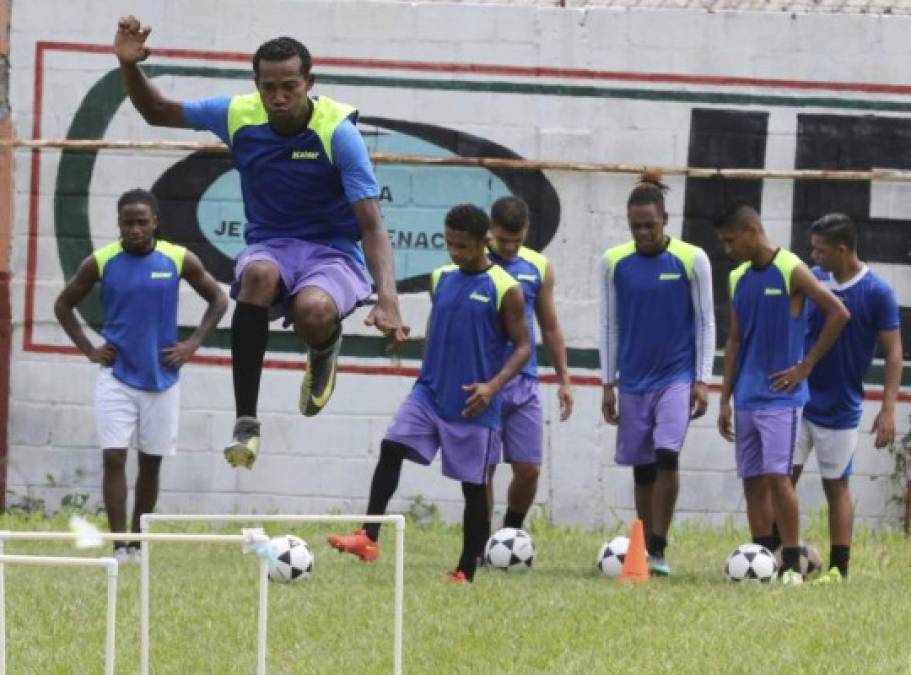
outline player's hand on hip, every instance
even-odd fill
[[[772,391],[782,391],[786,393],[790,393],[804,380],[809,376],[811,370],[803,361],[790,368],[774,373],[769,376],[771,383],[770,387]]]
[[[699,418],[706,414],[708,403],[708,386],[702,382],[695,382],[691,388],[690,405],[690,420]]]
[[[602,410],[602,414],[606,423],[613,425],[617,425],[619,421],[619,416],[617,406],[617,399],[613,384],[603,385]]]
[[[151,28],[147,26],[142,26],[139,20],[133,15],[119,18],[117,30],[114,40],[113,49],[115,55],[122,64],[136,64],[145,60],[149,57],[151,51],[145,44],[146,40],[151,32]]]
[[[379,301],[373,307],[364,321],[365,325],[374,327],[389,338],[388,351],[392,352],[397,351],[410,334],[410,326],[403,323],[397,302],[393,301]]]
[[[881,449],[893,444],[895,440],[896,432],[894,412],[888,409],[881,409],[875,418],[871,433],[875,434],[874,444],[876,448]]]
[[[488,383],[474,383],[467,385],[463,385],[463,391],[471,392],[466,401],[466,406],[461,413],[465,417],[475,417],[481,414],[491,402],[496,392],[492,386]]]
[[[732,442],[735,440],[735,435],[732,422],[733,414],[730,402],[722,402],[721,404],[717,423],[720,435],[727,441]]]
[[[173,370],[177,370],[191,358],[198,348],[198,344],[190,340],[179,342],[172,346],[161,350],[162,358],[162,363],[165,367]]]
[[[107,367],[113,366],[116,356],[116,346],[106,342],[99,347],[93,349],[88,355],[89,360],[94,363]]]
[[[572,413],[574,402],[572,387],[568,384],[561,384],[558,389],[558,399],[560,407],[560,421],[566,421]]]

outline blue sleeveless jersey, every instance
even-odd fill
[[[638,254],[633,241],[608,249],[605,254],[613,279],[617,306],[616,311],[619,330],[619,350],[618,354],[619,388],[621,392],[639,394],[658,390],[674,384],[694,383],[696,375],[695,317],[690,288],[698,247],[671,237],[665,250],[654,256]]]
[[[808,389],[805,380],[790,393],[771,391],[770,375],[796,365],[804,357],[804,342],[807,329],[806,302],[796,318],[791,312],[791,277],[794,269],[801,264],[800,259],[790,251],[779,249],[770,263],[762,268],[755,268],[747,261],[730,273],[730,292],[740,331],[741,342],[738,354],[733,394],[736,407],[741,410],[752,410],[795,407],[801,406],[808,400]]]
[[[101,301],[103,309],[103,324],[101,332],[106,341],[114,345],[117,351],[113,369],[113,376],[133,388],[157,392],[166,390],[178,381],[178,371],[165,368],[161,363],[161,349],[175,345],[178,336],[177,325],[178,293],[185,248],[158,240],[153,251],[143,255],[135,255],[125,252],[118,241],[93,252],[101,281]]]
[[[469,393],[461,388],[467,384],[488,382],[501,370],[505,362],[508,339],[502,328],[500,310],[504,294],[518,283],[496,264],[478,274],[464,274],[453,264],[434,270],[431,279],[432,306],[429,332],[416,391],[432,404],[439,416],[446,420],[467,422],[496,429],[500,426],[500,395],[496,396],[479,417],[467,418],[462,416]]]
[[[363,263],[363,254],[359,247],[360,229],[350,202],[375,196],[379,193],[364,143],[353,124],[357,118],[357,109],[322,96],[312,99],[313,111],[307,129],[293,138],[279,135],[271,127],[259,93],[184,102],[183,115],[191,128],[211,130],[229,146],[240,179],[246,218],[245,239],[248,245],[278,238],[296,238],[328,245],[343,251]],[[344,150],[342,158],[335,156]]]
[[[860,422],[864,395],[863,386],[864,377],[873,360],[879,332],[896,330],[900,327],[898,306],[892,289],[869,269],[864,269],[856,278],[839,285],[829,273],[815,266],[812,271],[818,279],[844,303],[852,316],[832,347],[818,362],[808,378],[810,398],[803,411],[803,416],[818,426],[833,429],[856,429]],[[827,315],[809,301],[809,329],[806,339],[806,347],[810,348],[820,336]]]
[[[536,379],[538,378],[535,320],[535,311],[538,294],[545,278],[547,263],[546,257],[540,253],[522,246],[516,256],[509,260],[504,259],[491,250],[489,256],[493,262],[502,268],[520,284],[524,298],[526,319],[528,323],[530,335],[531,354],[527,363],[520,372],[525,376]],[[507,350],[507,358],[512,352],[511,342]]]

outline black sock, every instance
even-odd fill
[[[647,537],[647,541],[646,546],[648,554],[653,557],[663,558],[666,546],[667,546],[667,538],[650,532]]]
[[[469,581],[473,580],[476,569],[478,552],[482,549],[490,533],[490,522],[487,516],[487,501],[485,485],[462,482],[462,489],[465,500],[465,506],[463,516],[463,547],[457,569],[463,572]]]
[[[244,416],[256,417],[262,366],[268,340],[268,308],[244,302],[237,302],[232,319],[231,334],[232,369],[237,417]]]
[[[775,544],[775,539],[774,535],[766,535],[764,536],[754,536],[752,540],[754,544],[760,545],[764,547],[773,553],[778,548]]]
[[[800,546],[790,547],[786,546],[782,548],[782,571],[787,570],[791,570],[800,573]]]
[[[508,507],[503,520],[503,527],[522,529],[526,514],[515,511],[512,508]]]
[[[777,522],[773,522],[771,537],[771,546],[767,548],[771,551],[775,552],[774,551],[779,548],[782,544],[780,533],[777,526]]]
[[[406,446],[387,440],[383,440],[381,444],[381,453],[373,476],[367,510],[367,515],[384,515],[389,502],[397,488],[402,468]],[[370,523],[363,526],[368,537],[374,542],[378,540],[380,527],[380,523]]]
[[[830,568],[835,567],[837,568],[843,577],[847,577],[850,557],[850,546],[838,545],[832,545],[830,548]]]

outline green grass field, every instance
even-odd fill
[[[749,537],[734,527],[717,530],[686,526],[673,529],[669,554],[675,577],[626,588],[596,574],[593,562],[599,545],[615,533],[553,527],[538,519],[529,528],[539,549],[535,569],[523,576],[482,569],[473,586],[448,586],[442,578],[458,556],[460,531],[437,524],[406,529],[405,670],[411,673],[746,673],[781,671],[823,673],[911,673],[911,542],[896,532],[860,530],[856,538],[849,585],[789,587],[730,584],[720,572],[728,552]],[[380,673],[392,671],[393,533],[384,538],[387,550],[373,566],[336,553],[325,544],[326,527],[290,528],[271,525],[269,534],[295,533],[309,541],[316,557],[314,578],[293,586],[270,585],[269,673]],[[152,564],[152,673],[253,673],[255,665],[257,559],[230,545],[156,544]],[[105,576],[100,570],[6,567],[9,674],[101,673],[104,641]],[[121,568],[117,628],[117,673],[138,673],[138,564]],[[1,529],[66,529],[65,516],[50,517],[0,516]],[[69,546],[53,543],[12,542],[7,553],[75,554]],[[826,555],[825,523],[818,515],[805,534]]]

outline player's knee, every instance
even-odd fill
[[[332,298],[324,292],[311,292],[303,291],[294,299],[295,320],[304,327],[314,329],[321,328],[332,329],[338,322],[338,312]]]
[[[162,460],[162,456],[149,454],[140,451],[138,454],[138,463],[139,473],[144,476],[151,475],[157,475],[159,472]]]
[[[679,464],[679,453],[670,450],[660,449],[656,451],[656,467],[657,471],[677,471]]]
[[[103,466],[105,471],[123,471],[126,464],[126,458],[127,452],[123,449],[105,449],[103,452]]]
[[[850,499],[849,483],[847,478],[829,479],[824,478],[822,482],[825,495],[830,502],[840,499]]]
[[[240,285],[242,294],[265,295],[263,294],[273,295],[280,280],[280,277],[275,265],[267,261],[254,261],[245,266],[241,276]]]
[[[654,484],[657,478],[657,466],[655,463],[633,466],[634,485],[641,486],[650,485]]]
[[[516,479],[522,483],[527,484],[536,484],[540,475],[540,465],[529,463],[513,463],[513,474]]]

